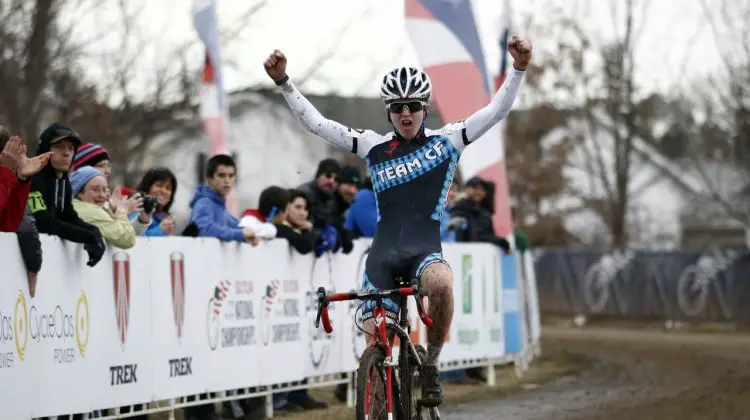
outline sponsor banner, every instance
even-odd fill
[[[246,362],[254,361],[260,364],[261,385],[267,385],[304,380],[309,349],[308,342],[308,327],[305,296],[309,282],[296,277],[292,268],[289,246],[285,241],[276,241],[255,249],[244,247],[252,256],[252,261],[243,255],[244,263],[250,263],[260,287],[255,299],[259,304],[259,324],[261,348],[257,359],[249,359],[245,356]]]
[[[354,372],[365,346],[359,301],[333,303],[330,308],[335,333],[329,336],[314,328],[315,292],[319,285],[330,291],[360,290],[370,241],[357,239],[352,252],[315,257],[295,254],[285,241],[273,241],[256,247],[204,238],[139,238],[135,247],[125,250],[110,248],[96,268],[86,266],[87,254],[80,245],[41,235],[45,259],[39,278],[36,297],[30,297],[24,268],[15,234],[0,234],[0,252],[4,257],[3,280],[0,284],[0,403],[4,418],[26,418],[81,413],[208,392],[300,381],[309,376]],[[520,331],[519,302],[509,300],[505,277],[516,274],[505,269],[497,249],[489,245],[445,244],[444,255],[454,273],[455,314],[440,361],[448,363],[504,355],[510,330]],[[419,320],[414,299],[409,299],[411,337],[416,343],[426,343],[425,327]],[[535,308],[531,292],[526,294],[533,332]],[[507,314],[515,311],[517,325],[510,325]],[[424,303],[429,312],[429,298]]]
[[[337,317],[332,319],[335,335],[338,330],[341,334],[340,344],[341,366],[342,372],[352,372],[357,370],[359,359],[366,348],[366,338],[362,329],[362,313],[361,302],[355,301],[331,303],[332,315],[335,310]],[[336,276],[334,280],[336,290],[340,292],[349,291],[354,292],[360,290],[364,276],[366,259],[371,245],[371,239],[361,239],[354,242],[354,248],[350,254],[337,256],[342,260],[341,275]]]
[[[481,245],[453,245],[449,244],[443,247],[444,257],[452,268],[454,280],[454,314],[446,344],[441,355],[441,362],[448,362],[463,359],[473,359],[487,356],[489,336],[489,332],[484,328],[485,324],[484,313],[485,302],[483,290],[484,263],[480,255],[487,249]]]
[[[107,286],[112,286],[113,275],[101,269],[92,269],[86,266],[87,255],[80,245],[62,241],[57,238],[42,236],[41,240],[44,250],[44,266],[39,274],[35,298],[31,298],[26,287],[9,294],[18,298],[16,313],[19,319],[17,332],[24,356],[24,362],[28,362],[29,391],[37,396],[45,396],[40,403],[31,405],[33,417],[49,416],[61,411],[75,413],[89,411],[94,403],[98,403],[103,388],[109,386],[109,374],[104,349],[108,334],[117,335],[117,326],[114,320],[114,295],[104,293]],[[113,317],[107,323],[108,314]],[[57,252],[46,252],[47,248]],[[112,258],[106,254],[103,259]],[[16,402],[1,405],[5,407]]]
[[[489,334],[487,352],[487,356],[491,358],[497,358],[502,357],[505,353],[504,328],[504,319],[501,271],[500,266],[500,259],[495,257],[495,254],[490,250],[485,249],[481,259],[483,263],[483,277],[485,304],[484,308],[485,320],[485,329]]]
[[[2,281],[0,281],[0,403],[2,418],[15,419],[27,419],[32,417],[31,412],[32,408],[29,396],[37,391],[32,387],[46,376],[46,371],[35,367],[35,359],[30,358],[30,353],[37,343],[30,333],[29,310],[33,302],[29,295],[26,274],[15,234],[0,234],[0,252],[2,252]],[[69,346],[76,350],[77,344]],[[83,406],[88,406],[87,402],[83,400]],[[43,289],[40,285],[36,290]],[[39,336],[37,328],[35,335]]]
[[[73,269],[71,275],[83,274],[84,281],[90,283],[83,288],[90,291],[88,301],[91,315],[89,323],[91,327],[90,344],[96,351],[92,374],[94,389],[88,399],[96,402],[94,409],[114,407],[150,401],[153,390],[152,354],[151,277],[149,248],[144,244],[127,250],[110,248],[100,262],[93,268]],[[79,248],[77,256],[69,255],[62,258],[87,258],[85,252]],[[78,315],[78,331],[82,330],[85,320]],[[83,296],[78,299],[79,310],[84,308]],[[39,295],[46,295],[45,290],[38,290]],[[78,341],[85,342],[83,332]],[[70,285],[65,285],[64,289],[68,290]]]
[[[538,283],[540,310],[552,314],[581,314],[613,316],[637,319],[704,321],[750,324],[750,307],[744,303],[750,299],[750,284],[745,279],[750,266],[750,252],[744,249],[725,249],[713,248],[702,251],[672,251],[666,252],[632,251],[535,250],[535,273]]]
[[[352,267],[350,260],[354,260],[351,255],[334,255],[327,253],[318,258],[311,255],[304,256],[294,253],[290,256],[292,261],[293,278],[297,279],[305,293],[305,310],[304,327],[306,334],[307,352],[305,370],[305,375],[309,377],[342,372],[342,358],[339,352],[342,346],[342,341],[345,330],[346,321],[342,315],[345,310],[345,305],[334,304],[329,306],[329,315],[334,328],[332,334],[326,334],[322,327],[316,329],[314,325],[317,312],[317,287],[323,287],[328,291],[333,292],[337,291],[335,278],[346,278],[348,273],[350,282],[354,282],[353,275],[355,269],[345,270]]]
[[[521,259],[523,263],[526,295],[525,304],[525,312],[527,315],[529,325],[530,339],[532,343],[539,343],[541,336],[541,322],[540,318],[538,296],[535,271],[534,266],[534,260],[530,252],[525,252],[521,254]]]
[[[256,248],[235,242],[222,243],[214,239],[205,239],[206,244],[217,247],[218,257],[212,262],[203,259],[203,264],[210,264],[211,273],[206,281],[200,281],[203,302],[198,301],[198,307],[188,309],[205,314],[206,320],[206,347],[210,353],[210,374],[207,383],[208,389],[214,391],[261,385],[262,379],[260,370],[265,356],[263,350],[261,320],[264,295],[269,276],[275,276],[278,283],[278,270],[287,270],[287,264],[277,260],[275,254],[269,251],[270,244],[262,244]]]
[[[525,342],[523,338],[523,321],[520,313],[521,307],[521,296],[518,289],[518,269],[516,256],[512,254],[508,255],[503,254],[500,258],[501,259],[502,277],[501,275],[503,294],[504,326],[505,335],[504,339],[505,349],[507,353],[514,354],[522,352],[524,348]]]
[[[153,340],[151,344],[153,359],[154,399],[161,400],[205,392],[210,383],[212,375],[212,351],[209,345],[209,337],[220,338],[222,332],[209,331],[209,306],[213,314],[214,305],[208,305],[209,300],[214,297],[213,288],[221,281],[217,262],[222,260],[218,241],[206,241],[199,247],[193,246],[194,240],[189,238],[160,238],[148,240],[148,248],[151,259],[150,269],[151,305]],[[235,303],[232,308],[235,318],[249,317],[252,312],[252,306]]]

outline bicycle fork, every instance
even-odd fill
[[[378,301],[374,310],[374,316],[378,337],[381,343],[384,343],[386,355],[385,361],[386,391],[386,402],[387,420],[393,420],[393,395],[392,391],[393,377],[393,366],[394,366],[391,347],[388,343],[387,324],[386,313],[382,303]]]

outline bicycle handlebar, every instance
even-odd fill
[[[433,320],[427,315],[422,303],[424,292],[416,285],[412,285],[414,286],[375,292],[355,293],[357,292],[327,294],[324,287],[319,287],[317,291],[318,309],[315,323],[315,327],[319,328],[321,320],[325,331],[330,334],[333,330],[329,315],[328,306],[331,302],[350,300],[372,300],[392,297],[393,296],[415,296],[417,306],[418,314],[422,322],[429,328],[433,323]]]

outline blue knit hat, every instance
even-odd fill
[[[86,183],[96,176],[105,176],[102,172],[95,168],[91,166],[85,166],[76,170],[70,175],[70,179],[72,188],[73,197],[77,196],[80,191],[82,190]]]

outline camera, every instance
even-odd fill
[[[147,214],[152,213],[156,207],[157,205],[157,201],[155,197],[148,195],[143,195],[143,212]]]

